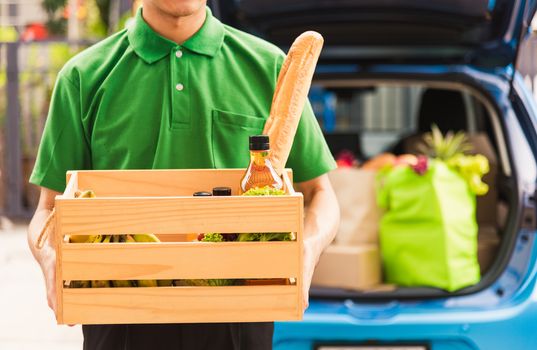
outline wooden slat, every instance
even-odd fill
[[[121,197],[126,196],[130,197],[141,196],[189,196],[198,191],[210,191],[215,187],[227,186],[231,188],[234,196],[238,193],[240,180],[246,169],[179,169],[177,170],[126,170],[76,171],[79,175],[79,189],[92,189],[98,197]],[[292,171],[287,169],[286,175],[292,178]]]
[[[300,201],[299,210],[299,214],[296,218],[299,229],[297,232],[297,241],[298,249],[296,257],[299,268],[299,273],[297,281],[297,287],[299,291],[302,291],[303,287],[304,263],[303,265],[304,239],[304,218],[305,216],[303,203],[303,199],[301,196]],[[297,304],[297,317],[300,318],[302,317],[304,310],[304,305],[305,301],[302,293],[298,293]]]
[[[61,198],[67,199],[70,198],[74,198],[75,193],[78,189],[78,175],[76,172],[71,174],[67,177],[67,184],[63,194],[58,198]]]
[[[166,234],[214,232],[228,233],[241,232],[297,232],[299,228],[297,219],[302,198],[301,194],[291,196],[231,197],[170,197],[126,198],[56,199],[56,205],[62,207],[62,214],[59,219],[64,234],[106,234],[143,233]]]
[[[293,195],[297,194],[296,193],[294,189],[293,184],[291,177],[293,172],[285,171],[282,174],[282,178],[284,185],[284,186],[286,193]]]
[[[56,302],[56,306],[55,311],[56,319],[59,324],[63,323],[63,280],[62,269],[63,261],[62,263],[63,252],[62,248],[63,234],[62,228],[60,224],[61,208],[55,208],[56,212],[54,220],[54,233],[53,242],[56,254],[56,260],[55,264],[56,272],[55,276]]]
[[[234,287],[178,287],[141,288],[68,289],[64,290],[64,313],[63,324],[117,324],[134,323],[237,322],[252,322],[297,320],[302,313],[297,312],[296,298],[299,291],[297,286],[238,286]]]
[[[71,280],[162,279],[249,278],[297,278],[301,267],[297,258],[299,254],[298,242],[230,242],[210,243],[200,242],[190,243],[122,243],[100,244],[62,244],[63,258],[62,267],[64,280]]]

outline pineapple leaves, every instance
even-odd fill
[[[448,131],[444,137],[437,125],[433,124],[430,132],[424,135],[422,144],[418,145],[418,151],[432,158],[435,158],[445,162],[465,179],[471,191],[477,195],[483,195],[487,193],[489,189],[488,185],[482,181],[483,175],[489,172],[489,166],[488,159],[481,155],[467,155],[473,148],[469,141],[465,132],[459,131],[455,133]]]
[[[472,147],[464,131],[460,131],[453,133],[452,131],[448,131],[445,136],[442,133],[436,124],[433,124],[431,128],[431,132],[424,135],[423,139],[423,143],[418,146],[418,151],[430,157],[440,159],[445,161],[453,157],[458,154],[465,154],[471,151]]]

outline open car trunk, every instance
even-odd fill
[[[451,292],[436,288],[388,286],[380,283],[356,290],[334,286],[327,288],[312,285],[311,296],[323,298],[392,299],[405,298],[432,298],[475,293],[491,285],[505,269],[514,249],[516,234],[520,228],[518,217],[522,201],[518,198],[516,181],[511,171],[500,110],[488,93],[473,79],[450,79],[449,67],[474,67],[483,71],[508,72],[507,67],[516,63],[518,48],[535,12],[537,0],[441,0],[435,1],[413,0],[304,0],[291,1],[277,0],[269,2],[261,0],[208,0],[214,14],[224,22],[267,39],[286,50],[297,35],[306,30],[317,30],[326,39],[309,98],[336,159],[345,150],[343,164],[352,155],[358,165],[384,152],[399,153],[414,153],[413,145],[435,122],[443,132],[465,130],[479,147],[474,151],[485,155],[491,164],[491,173],[484,178],[490,186],[490,194],[476,204],[481,262],[481,280],[473,285]],[[350,267],[340,263],[325,271],[334,275]],[[437,69],[445,70],[445,80],[428,79]],[[412,76],[412,67],[421,67],[428,70],[424,75]],[[391,67],[405,67],[410,68],[390,71]]]
[[[340,167],[336,170],[332,180],[342,208],[342,224],[333,246],[378,246],[378,238],[364,237],[378,235],[378,225],[376,232],[360,232],[360,228],[373,226],[375,220],[380,220],[383,214],[363,214],[363,186],[374,186],[374,182],[364,182],[359,180],[361,166],[369,160],[387,152],[397,155],[420,152],[416,146],[435,123],[443,133],[461,131],[467,132],[474,154],[483,154],[490,162],[490,172],[484,176],[484,182],[489,185],[489,193],[477,199],[478,249],[481,278],[478,283],[452,292],[430,287],[404,287],[386,284],[381,273],[380,283],[374,283],[375,276],[383,269],[379,266],[344,266],[345,259],[336,258],[327,263],[321,258],[311,290],[311,297],[335,299],[344,298],[365,299],[435,298],[444,296],[470,294],[486,288],[496,280],[504,269],[511,254],[516,234],[519,229],[517,220],[519,201],[507,154],[507,148],[496,106],[476,87],[457,82],[424,80],[400,77],[393,79],[349,76],[345,78],[319,74],[312,87],[310,98],[330,148]],[[361,264],[380,264],[377,254],[366,258],[348,258],[349,262]],[[353,289],[344,275],[352,269],[363,276]],[[349,168],[354,172],[343,176],[357,176],[355,181],[348,179],[341,181],[341,177]],[[357,231],[354,220],[367,220]],[[341,275],[342,286],[337,285],[337,274]],[[360,200],[349,198],[355,192]]]
[[[438,63],[460,63],[492,67],[505,66],[515,62],[519,44],[535,12],[536,0],[432,0],[273,0],[208,0],[217,15],[225,22],[260,36],[286,49],[298,35],[307,30],[316,30],[325,37],[325,47],[322,54],[325,59],[333,57],[366,60],[374,62],[398,62],[431,64]]]

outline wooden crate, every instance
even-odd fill
[[[68,173],[68,184],[63,195],[56,197],[56,220],[55,243],[57,251],[57,322],[63,324],[183,323],[188,322],[253,322],[301,319],[303,312],[302,288],[303,196],[293,190],[290,171],[283,175],[288,196],[237,196],[238,185],[244,170],[238,169],[208,170],[137,170],[115,171],[74,171]],[[298,240],[286,242],[219,242],[101,243],[67,243],[69,235],[149,233],[160,235],[192,234],[204,232],[236,233],[245,232],[295,232]],[[71,280],[205,279],[212,278],[250,279],[296,279],[294,284],[202,287],[75,288],[66,288],[65,283]],[[191,197],[194,191],[209,190],[217,186],[228,186],[234,190],[232,197]],[[92,189],[98,198],[74,199],[76,189]]]

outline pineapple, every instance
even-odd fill
[[[464,154],[472,150],[472,147],[468,140],[466,133],[462,131],[460,131],[454,134],[451,130],[444,136],[437,125],[433,124],[430,133],[425,134],[423,138],[424,143],[420,144],[418,148],[419,151],[431,158],[436,158],[440,160],[446,161],[459,154]]]

